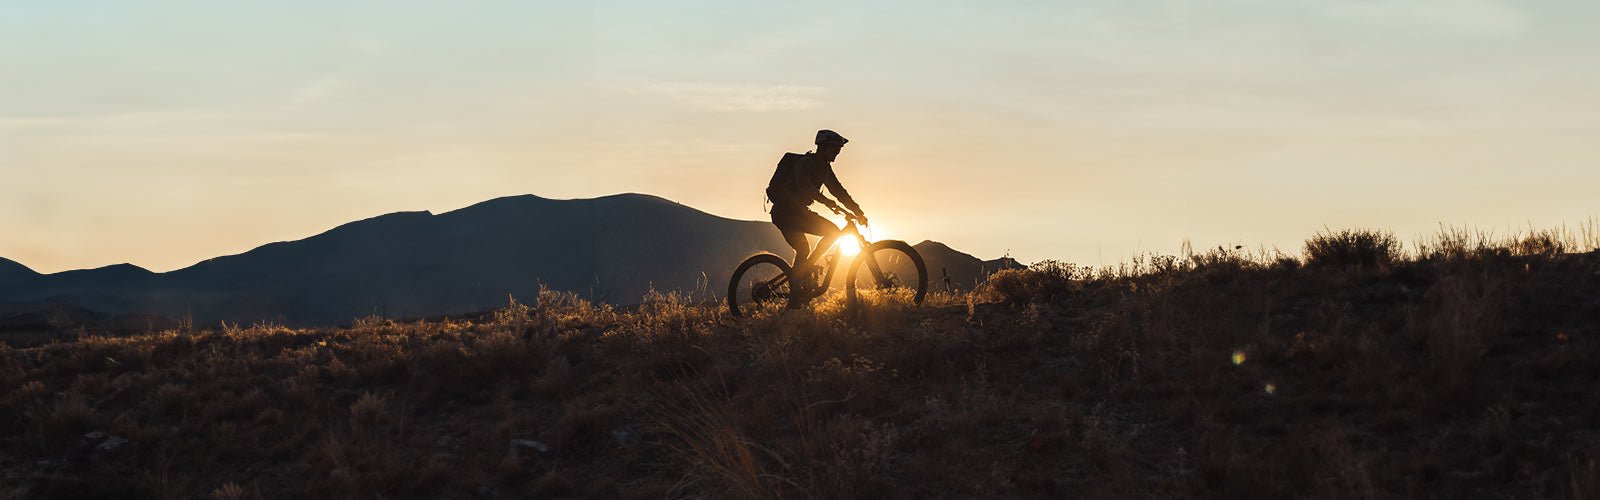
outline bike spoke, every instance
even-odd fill
[[[877,252],[873,254],[865,256],[867,260],[866,264],[870,275],[876,288],[882,290],[894,288],[900,286],[898,276],[895,272],[883,270],[883,266],[879,264]],[[888,259],[890,264],[894,264],[898,259],[898,254],[891,254]]]
[[[877,261],[877,257],[875,253],[863,255],[861,258],[865,258],[870,275],[879,286],[881,288],[885,282],[884,273]]]
[[[901,286],[901,281],[897,274],[890,272],[878,277],[878,285],[880,289],[887,289],[899,287]]]
[[[898,297],[903,295],[915,303],[920,303],[926,288],[926,271],[924,263],[912,247],[900,241],[877,242],[861,254],[852,266],[849,279],[851,299],[855,300],[856,291],[872,291]]]

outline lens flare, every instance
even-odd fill
[[[860,251],[859,240],[853,237],[846,237],[840,239],[838,243],[838,247],[843,255],[848,256],[856,256]]]

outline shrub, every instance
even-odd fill
[[[1508,255],[1511,251],[1509,246],[1500,244],[1489,233],[1465,228],[1441,227],[1437,233],[1418,243],[1418,258],[1444,262],[1461,262],[1478,260],[1488,257]]]
[[[384,397],[365,391],[355,402],[350,405],[350,415],[352,424],[360,427],[373,425],[378,423],[386,417],[387,411],[387,403]]]
[[[28,381],[16,389],[11,396],[12,400],[17,401],[29,401],[43,396],[48,393],[46,386],[42,383],[38,381]]]
[[[1337,231],[1326,230],[1315,235],[1305,243],[1304,255],[1309,266],[1345,267],[1374,267],[1387,266],[1401,260],[1401,245],[1391,232],[1385,231],[1358,229],[1344,229]]]
[[[1007,305],[1018,306],[1030,303],[1047,303],[1064,297],[1072,290],[1075,265],[1048,260],[1037,263],[1026,269],[1006,269],[993,274],[980,289],[981,293],[989,295]]]
[[[27,413],[43,435],[55,437],[81,432],[89,426],[94,419],[94,410],[83,395],[75,393],[61,394],[55,401]]]
[[[1551,232],[1536,232],[1514,240],[1508,243],[1512,254],[1522,256],[1538,256],[1549,257],[1569,252],[1570,244],[1557,233]]]

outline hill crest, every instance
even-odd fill
[[[238,254],[215,257],[178,270],[159,274],[128,264],[31,277],[10,288],[0,287],[0,302],[23,302],[94,297],[93,304],[82,304],[109,314],[192,315],[198,322],[238,322],[271,321],[297,325],[342,324],[362,316],[421,317],[474,312],[505,305],[508,295],[530,301],[542,287],[578,293],[591,299],[621,304],[635,303],[650,290],[706,290],[719,288],[739,261],[757,252],[792,253],[770,222],[727,219],[654,195],[624,193],[602,197],[561,200],[525,195],[496,198],[437,214],[427,211],[395,212],[345,223],[303,239],[268,243]],[[959,289],[967,289],[984,274],[983,260],[926,240],[919,244],[931,271],[941,273],[948,269]]]

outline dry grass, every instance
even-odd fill
[[[1385,232],[1319,233],[1300,258],[1236,247],[1141,258],[1102,270],[1055,262],[1002,273],[972,294],[935,294],[920,308],[901,295],[869,295],[849,306],[837,294],[800,311],[770,310],[737,322],[696,295],[652,294],[638,308],[616,308],[548,290],[532,306],[514,303],[483,317],[407,323],[368,317],[345,329],[299,330],[267,325],[178,330],[131,337],[96,337],[26,349],[0,349],[0,496],[56,498],[685,497],[737,498],[988,497],[1594,497],[1600,493],[1600,401],[1591,395],[1600,379],[1600,260],[1591,227],[1505,236],[1448,229],[1404,253]],[[127,440],[119,448],[97,449],[109,436]]]
[[[1392,233],[1381,231],[1344,229],[1338,231],[1326,230],[1315,235],[1305,243],[1304,256],[1308,265],[1319,266],[1335,266],[1374,267],[1391,265],[1402,258],[1402,247],[1399,241]]]

